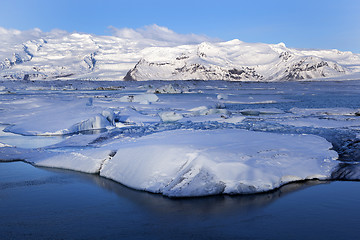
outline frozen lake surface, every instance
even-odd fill
[[[218,196],[190,199],[171,199],[158,195],[132,190],[114,182],[95,175],[45,168],[37,168],[21,162],[0,163],[0,233],[3,239],[349,239],[356,239],[360,233],[358,222],[360,198],[360,184],[356,182],[323,182],[315,181],[287,185],[279,190],[271,193],[242,196]]]

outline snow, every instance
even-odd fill
[[[89,149],[91,150],[83,150],[72,152],[60,153],[54,156],[48,157],[44,159],[36,159],[35,165],[39,166],[60,168],[67,169],[89,173],[95,173],[99,172],[102,166],[103,162],[109,159],[113,153],[109,150]]]
[[[100,175],[112,179],[132,188],[178,197],[183,196],[200,196],[227,193],[231,194],[244,193],[252,193],[266,191],[276,188],[291,181],[316,178],[325,179],[329,178],[332,168],[337,164],[333,160],[337,158],[336,152],[328,149],[332,147],[330,143],[319,137],[307,135],[288,135],[254,132],[243,130],[225,130],[205,131],[177,130],[150,135],[128,143],[123,143],[113,158],[105,163]]]
[[[283,44],[246,43],[239,40],[233,40],[225,42],[198,35],[183,35],[161,26],[153,25],[140,29],[118,29],[112,28],[114,36],[100,36],[83,33],[70,33],[59,30],[48,32],[43,32],[38,29],[27,31],[0,29],[0,79],[15,80],[94,80],[98,81],[105,80],[113,81],[120,80],[213,80],[250,81],[280,81],[336,78],[340,80],[358,79],[360,68],[360,55],[349,52],[341,52],[337,50],[303,50],[288,48]],[[177,89],[164,89],[165,92],[179,93]]]
[[[224,99],[228,99],[228,96],[224,94],[218,94],[217,97],[217,99],[221,100]]]
[[[101,175],[133,188],[175,197],[203,196],[217,194],[247,194],[272,190],[290,182],[309,179],[334,180],[338,179],[359,180],[359,169],[357,164],[360,160],[359,142],[360,118],[357,113],[360,108],[360,81],[336,82],[310,82],[244,83],[217,81],[179,81],[175,84],[169,81],[131,82],[67,81],[4,81],[0,83],[9,93],[0,94],[0,161],[22,160],[35,165],[68,169]],[[175,89],[187,89],[182,93],[149,93],[149,89],[171,89],[170,84]]]
[[[177,94],[182,93],[185,91],[179,86],[174,85],[172,84],[168,84],[155,89],[155,90],[150,89],[147,91],[151,93],[164,94]]]
[[[289,125],[297,127],[302,127],[323,128],[334,128],[353,127],[360,126],[360,119],[356,118],[330,119],[324,118],[326,119],[312,118],[305,118],[299,119],[294,119],[276,120],[280,123],[284,125]]]
[[[342,128],[355,127],[360,126],[360,118],[355,114],[359,109],[343,108],[310,108],[312,109],[304,108],[295,108],[290,108],[289,112],[293,113],[295,115],[289,115],[281,119],[273,120],[279,123],[285,125],[289,125],[297,127],[327,128]]]
[[[183,118],[182,114],[181,114],[174,112],[162,112],[160,113],[159,114],[159,115],[162,121],[165,122],[171,122],[179,120]]]
[[[122,102],[135,102],[143,104],[149,104],[149,103],[158,101],[158,99],[157,95],[153,94],[143,94],[139,95],[130,95],[124,96],[119,99],[121,103]]]
[[[357,109],[343,108],[313,108],[309,109],[299,108],[293,108],[289,110],[292,112],[292,113],[305,116],[305,115],[309,116],[310,115],[337,115],[354,116],[355,114],[358,110]]]
[[[13,146],[6,144],[0,142],[0,148],[5,147],[13,147]]]
[[[99,107],[89,106],[88,99],[73,99],[72,101],[68,99],[58,99],[58,101],[51,99],[41,99],[36,97],[32,97],[27,104],[21,99],[14,100],[6,103],[7,111],[8,114],[2,117],[2,122],[11,121],[12,125],[8,126],[5,130],[13,133],[27,135],[60,135],[74,133],[81,131],[100,129],[113,126],[112,120],[111,111]]]
[[[191,112],[191,115],[196,116],[210,115],[217,114],[224,116],[227,116],[231,114],[228,110],[224,109],[214,108],[209,108],[205,106],[202,106],[188,110]]]

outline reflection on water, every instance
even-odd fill
[[[43,167],[34,167],[22,162],[7,163],[9,164],[16,165],[13,170],[11,165],[7,165],[14,173],[10,177],[3,174],[0,178],[0,190],[23,187],[27,187],[39,185],[47,185],[68,183],[69,180],[74,181],[85,181],[96,185],[109,192],[114,193],[121,199],[126,199],[137,205],[144,210],[157,214],[172,215],[210,215],[245,212],[264,207],[282,197],[293,192],[313,186],[321,184],[327,184],[328,182],[315,180],[288,184],[274,191],[259,194],[241,195],[230,196],[226,195],[213,196],[197,198],[169,198],[159,194],[154,194],[146,192],[134,190],[111,180],[93,174],[89,174],[68,170]],[[0,163],[0,167],[5,166],[5,163]],[[28,175],[32,175],[29,180]],[[7,171],[3,168],[2,171]]]
[[[328,182],[322,181],[311,181],[288,184],[274,191],[260,194],[242,195],[233,196],[225,195],[196,198],[172,198],[165,197],[159,194],[155,194],[134,190],[108,179],[94,175],[73,172],[69,174],[75,174],[82,178],[92,182],[105,189],[116,194],[121,198],[125,198],[136,204],[140,207],[155,214],[186,215],[211,215],[232,213],[240,213],[263,207],[292,192],[316,185],[321,184],[325,184]],[[50,171],[59,171],[56,169],[46,169]]]
[[[36,148],[40,148],[58,143],[64,140],[64,136],[26,136],[2,131],[9,125],[4,125],[0,124],[0,143],[6,144],[12,146],[16,146],[16,147],[29,149]]]
[[[316,239],[346,239],[356,239],[360,233],[358,222],[360,198],[360,188],[358,183],[354,184],[350,182],[325,184],[326,182],[313,181],[290,184],[270,193],[242,196],[217,196],[200,198],[172,199],[159,195],[133,190],[107,179],[94,175],[65,170],[46,168],[38,168],[22,162],[0,163],[0,235],[2,239],[157,239]]]

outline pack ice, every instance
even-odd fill
[[[138,82],[113,82],[107,91],[104,83],[84,81],[74,82],[6,82],[0,83],[4,86],[0,92],[0,131],[0,161],[22,160],[38,166],[42,166],[67,169],[100,175],[135,189],[161,194],[171,197],[186,197],[222,194],[248,194],[272,190],[290,182],[312,179],[331,180],[341,179],[359,180],[359,141],[360,126],[358,96],[360,85],[358,81],[342,83],[341,94],[338,82],[316,83],[248,83],[241,86],[234,82],[185,82],[178,85],[154,81],[146,84]],[[78,90],[61,90],[70,83]],[[336,105],[328,101],[335,97]]]

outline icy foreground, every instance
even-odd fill
[[[360,75],[360,55],[355,53],[332,50],[303,50],[288,48],[282,43],[276,44],[246,43],[236,39],[231,41],[222,42],[200,37],[188,42],[180,41],[173,41],[182,37],[157,40],[139,37],[136,33],[122,34],[118,36],[99,36],[81,33],[70,33],[59,31],[44,33],[37,29],[29,32],[24,32],[0,28],[0,80],[62,80],[71,79],[94,80],[125,80],[129,81],[162,80],[218,80],[241,81],[279,81],[336,78],[341,80],[358,79]],[[165,35],[171,33],[168,29],[154,25],[155,31]]]
[[[337,179],[358,180],[360,175],[358,164],[360,160],[360,82],[294,83],[240,83],[219,81],[209,82],[171,82],[153,81],[145,83],[131,82],[116,82],[60,81],[49,82],[3,81],[0,88],[0,161],[22,160],[38,166],[61,168],[101,175],[133,188],[175,197],[200,196],[218,194],[244,194],[268,191],[294,181],[311,179],[332,180]]]
[[[226,193],[231,194],[263,192],[277,188],[289,182],[307,179],[329,179],[332,169],[336,164],[337,152],[329,150],[331,144],[322,138],[314,136],[292,135],[286,135],[267,133],[253,132],[245,130],[225,130],[203,131],[178,130],[150,135],[133,142],[126,143],[121,145],[114,157],[105,162],[99,174],[133,188],[176,197],[191,196],[201,196]]]

